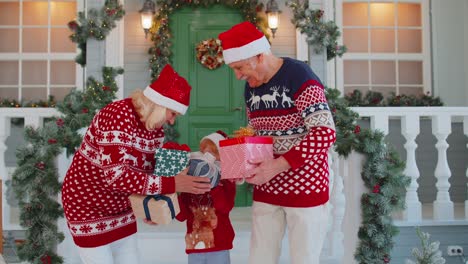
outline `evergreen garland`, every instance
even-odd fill
[[[323,22],[323,10],[317,9],[313,10],[309,8],[309,1],[303,1],[303,3],[299,0],[292,0],[285,3],[293,10],[293,17],[291,21],[295,27],[299,29],[301,33],[305,33],[307,36],[307,43],[312,46],[315,52],[321,54],[325,49],[327,53],[327,60],[331,60],[337,56],[341,57],[346,51],[346,47],[342,45],[338,45],[337,39],[341,34],[337,26],[334,21]]]
[[[217,4],[221,4],[231,8],[238,9],[243,15],[245,20],[253,23],[269,38],[267,21],[260,15],[264,5],[256,0],[174,0],[170,1],[162,0],[157,0],[158,9],[156,13],[153,25],[150,30],[151,39],[154,45],[148,50],[151,57],[149,61],[152,80],[155,80],[164,66],[169,63],[172,55],[170,38],[172,37],[169,27],[169,15],[181,8],[186,7],[196,8],[199,7],[208,7]]]
[[[358,232],[359,243],[355,253],[355,259],[361,264],[378,264],[390,262],[390,254],[393,247],[393,237],[398,234],[398,230],[393,224],[392,213],[404,209],[406,190],[410,183],[410,178],[402,174],[405,166],[396,152],[388,147],[384,139],[385,135],[379,131],[372,131],[368,129],[362,129],[356,122],[358,114],[349,109],[347,102],[343,97],[339,97],[340,93],[338,90],[326,88],[326,95],[336,126],[337,139],[334,148],[339,155],[347,157],[353,150],[364,155],[366,160],[361,173],[363,181],[369,192],[361,195],[362,222]]]
[[[54,96],[50,95],[47,101],[42,100],[36,101],[18,101],[13,99],[13,100],[5,98],[0,98],[0,107],[16,108],[25,107],[55,107],[56,103]]]
[[[87,13],[83,12],[78,12],[78,20],[69,21],[68,28],[74,32],[69,37],[72,42],[77,43],[78,48],[82,51],[80,53],[75,59],[75,61],[82,66],[86,65],[86,43],[89,38],[93,38],[99,41],[104,40],[111,30],[116,27],[116,21],[121,19],[125,14],[123,7],[118,0],[106,0],[104,5],[99,11],[95,9],[90,9]]]
[[[397,95],[393,92],[386,100],[382,94],[383,93],[372,91],[367,91],[364,97],[360,90],[354,90],[354,91],[346,95],[345,98],[349,105],[350,106],[373,106],[377,107],[390,106],[442,106],[444,105],[440,98],[438,97],[431,96],[429,92],[423,95],[418,96],[412,95]]]
[[[56,198],[61,189],[61,183],[58,181],[59,177],[55,163],[55,159],[66,147],[68,155],[73,154],[83,139],[77,133],[78,129],[89,125],[96,111],[112,101],[118,88],[114,80],[117,75],[124,72],[119,68],[103,67],[103,84],[90,77],[87,82],[87,88],[83,91],[73,90],[62,103],[57,103],[57,108],[63,115],[59,117],[52,117],[40,128],[25,127],[25,145],[18,148],[16,153],[17,161],[17,167],[12,176],[12,189],[17,199],[20,210],[20,225],[26,228],[26,242],[18,247],[18,256],[21,260],[33,263],[63,263],[63,258],[55,253],[55,248],[64,238],[64,234],[58,231],[57,220],[63,216],[63,210]]]

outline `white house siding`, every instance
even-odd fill
[[[468,105],[468,80],[467,76],[468,66],[468,20],[466,16],[468,9],[468,2],[465,0],[453,0],[449,1],[431,0],[432,10],[432,38],[433,60],[433,70],[434,74],[433,79],[433,87],[435,95],[440,96],[444,103],[448,106],[464,106]]]
[[[125,71],[124,76],[124,97],[128,97],[133,90],[137,88],[143,89],[150,83],[149,58],[148,51],[152,44],[149,36],[145,40],[144,32],[141,27],[139,10],[142,8],[142,1],[132,1],[128,0],[124,2],[124,8],[126,12],[124,24],[124,67]]]
[[[447,247],[450,245],[457,245],[462,246],[465,253],[468,248],[468,242],[466,238],[468,235],[468,227],[463,225],[461,226],[454,225],[452,226],[425,226],[421,227],[421,230],[430,234],[430,238],[431,242],[436,241],[440,242],[439,250],[440,249],[446,261],[445,264],[461,264],[462,262],[460,258],[447,255]],[[391,254],[391,262],[396,264],[405,263],[405,259],[410,259],[415,260],[411,254],[411,250],[416,247],[421,249],[421,242],[417,236],[416,231],[414,227],[400,227],[400,233],[395,238],[394,243],[394,247]]]

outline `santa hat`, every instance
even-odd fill
[[[166,65],[162,70],[159,76],[151,85],[147,86],[143,92],[145,96],[155,103],[162,106],[177,112],[183,115],[186,111],[189,105],[191,87],[186,80],[182,77],[172,68],[170,64],[166,64]]]
[[[225,63],[227,64],[249,58],[262,53],[266,51],[270,50],[270,45],[264,34],[260,31],[250,22],[246,21],[239,24],[235,25],[230,29],[224,32],[220,33],[218,37],[221,41],[223,50],[223,55]]]
[[[220,130],[219,130],[214,133],[212,133],[208,135],[203,138],[202,138],[200,142],[201,142],[206,139],[208,139],[212,141],[216,146],[219,150],[219,141],[223,140],[228,138],[227,134]]]

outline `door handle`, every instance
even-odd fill
[[[231,110],[233,111],[242,111],[242,107],[236,107]]]

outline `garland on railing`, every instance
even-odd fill
[[[342,45],[338,45],[337,39],[341,34],[339,31],[337,26],[334,21],[323,22],[323,10],[317,9],[315,10],[309,9],[309,1],[305,1],[293,0],[285,3],[293,10],[293,17],[291,21],[300,32],[307,35],[307,43],[313,47],[316,53],[322,53],[325,49],[327,53],[327,60],[331,60],[337,56],[341,57],[346,51],[346,47]]]
[[[101,10],[91,9],[85,14],[84,12],[78,12],[78,20],[69,21],[68,26],[74,33],[69,37],[72,42],[77,43],[78,48],[82,51],[80,53],[75,59],[75,61],[82,66],[86,65],[86,43],[88,39],[93,38],[99,41],[104,40],[111,30],[116,27],[116,21],[121,19],[125,14],[123,7],[118,0],[106,0],[104,5]]]
[[[40,100],[38,101],[20,101],[3,98],[0,98],[0,107],[16,108],[27,107],[55,107],[57,103],[55,100],[54,96],[50,95],[47,101]]]
[[[355,259],[361,264],[378,264],[390,262],[390,253],[393,247],[393,237],[398,233],[398,229],[393,225],[392,213],[404,209],[405,203],[406,188],[410,183],[410,178],[402,174],[405,166],[394,150],[389,149],[385,141],[385,135],[379,131],[372,131],[368,129],[363,129],[357,124],[358,114],[349,109],[348,104],[343,97],[339,98],[340,92],[335,89],[326,89],[326,94],[336,125],[337,140],[334,147],[335,151],[342,156],[347,157],[352,151],[356,151],[366,156],[366,161],[362,169],[361,176],[369,192],[362,195],[361,199],[362,221],[358,234],[359,244],[355,254]]]
[[[264,6],[256,0],[211,0],[174,0],[170,1],[162,0],[158,0],[157,4],[159,8],[156,13],[152,28],[150,30],[153,46],[148,50],[151,57],[149,61],[152,80],[155,80],[164,66],[170,62],[170,58],[172,54],[171,47],[171,34],[169,26],[169,15],[180,8],[187,7],[197,8],[198,7],[207,7],[216,4],[220,4],[232,8],[238,9],[243,15],[245,20],[253,23],[269,38],[267,22],[260,14]]]
[[[81,136],[77,134],[78,129],[88,126],[97,111],[114,100],[118,88],[115,81],[116,76],[123,73],[122,68],[102,67],[102,83],[92,77],[88,78],[85,88],[81,91],[74,89],[65,98],[63,102],[56,104],[57,109],[63,114],[59,117],[52,117],[39,128],[25,127],[25,145],[17,148],[17,167],[12,176],[12,189],[17,199],[20,210],[20,225],[26,229],[26,239],[24,243],[18,246],[18,257],[23,261],[46,264],[57,263],[63,263],[63,258],[55,253],[56,246],[64,239],[64,235],[58,230],[57,221],[63,214],[63,209],[57,201],[56,198],[61,189],[61,185],[55,162],[56,157],[66,148],[68,155],[73,154],[81,142]],[[71,21],[68,25],[75,33],[69,37],[81,48],[81,53],[75,61],[82,66],[86,64],[86,43],[89,38],[103,40],[110,30],[115,27],[115,21],[123,17],[124,13],[122,6],[115,0],[106,0],[104,7],[100,11],[90,10],[87,17],[80,11],[78,21]],[[4,102],[16,107],[22,104],[16,102]],[[55,107],[55,103],[42,106]]]
[[[433,97],[428,91],[426,94],[418,96],[412,95],[397,95],[393,93],[387,98],[385,99],[382,93],[373,91],[367,91],[364,97],[360,90],[354,90],[353,92],[346,95],[345,98],[348,102],[349,106],[374,106],[378,107],[385,106],[443,106],[443,103],[439,97]]]
[[[18,247],[18,256],[20,260],[35,263],[63,263],[63,258],[55,253],[55,248],[64,238],[63,233],[59,232],[57,225],[58,218],[63,217],[63,210],[55,198],[61,189],[61,184],[58,180],[59,177],[55,163],[55,158],[62,152],[63,148],[67,148],[67,154],[72,154],[81,142],[81,136],[77,134],[77,130],[90,124],[95,112],[112,101],[118,88],[115,82],[115,78],[118,74],[122,74],[123,70],[119,68],[103,67],[103,83],[99,82],[90,76],[88,80],[84,91],[74,90],[66,96],[63,102],[57,104],[57,108],[63,115],[52,118],[39,128],[25,127],[25,145],[17,148],[17,167],[12,176],[12,188],[18,200],[20,211],[20,225],[26,228],[26,242]]]

